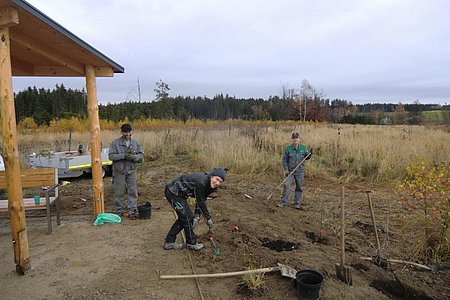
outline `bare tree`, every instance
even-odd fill
[[[314,88],[306,79],[303,79],[301,85],[299,96],[298,98],[300,102],[299,107],[301,108],[303,105],[303,121],[306,121],[307,111],[307,104],[308,102],[313,100],[318,101],[323,97],[324,97],[324,92],[321,90],[319,91]],[[300,120],[302,119],[301,110],[300,108]]]
[[[283,82],[282,87],[282,99],[285,100],[293,100],[295,97],[295,89],[291,88],[290,88],[288,83],[284,84]]]
[[[307,105],[308,100],[312,100],[314,95],[314,89],[308,81],[309,80],[303,79],[301,84],[300,93],[300,100],[304,107],[303,110],[303,121],[306,121]],[[300,114],[300,118],[301,120],[301,116]]]

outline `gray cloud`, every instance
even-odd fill
[[[291,88],[299,88],[302,80],[306,79],[315,87],[323,90],[328,98],[346,99],[355,102],[411,102],[417,100],[423,103],[448,103],[450,98],[449,88],[450,46],[449,34],[450,20],[447,16],[447,4],[445,0],[428,1],[412,0],[356,1],[308,1],[280,0],[276,1],[162,0],[98,1],[82,0],[67,1],[49,0],[29,0],[30,3],[109,57],[125,67],[125,74],[118,74],[113,78],[98,78],[98,100],[103,103],[137,99],[137,80],[139,76],[143,100],[154,100],[155,82],[161,79],[170,85],[170,95],[212,96],[221,93],[244,97],[267,98],[271,95],[279,95],[281,84],[288,81]],[[15,78],[14,83],[15,92],[31,85],[53,88],[56,83],[64,83],[67,87],[82,88],[85,80]]]

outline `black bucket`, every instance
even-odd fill
[[[150,219],[151,217],[151,203],[147,201],[147,202],[137,207],[140,220],[141,219]]]
[[[320,291],[323,281],[323,276],[319,273],[313,270],[301,270],[296,273],[295,285],[297,289],[297,294],[299,299],[303,299],[314,300],[320,298]]]

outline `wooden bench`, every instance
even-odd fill
[[[22,189],[36,188],[40,188],[40,193],[36,193],[36,195],[43,192],[45,196],[40,198],[40,204],[35,204],[34,198],[24,198],[23,201],[25,210],[46,210],[46,214],[48,223],[48,234],[52,233],[51,205],[55,205],[57,217],[57,224],[60,225],[59,193],[58,174],[57,169],[51,168],[41,168],[39,169],[25,169],[20,171],[21,175]],[[6,176],[5,171],[0,171],[0,190],[6,190]],[[8,212],[8,200],[0,200],[0,212],[4,211]]]

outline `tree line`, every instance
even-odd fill
[[[169,97],[169,86],[161,80],[155,84],[156,99],[150,102],[142,101],[126,101],[119,103],[99,104],[99,115],[101,119],[118,122],[127,117],[130,121],[149,118],[158,119],[173,119],[185,121],[191,118],[205,120],[221,120],[232,119],[255,120],[292,120],[360,124],[421,124],[423,111],[441,111],[444,117],[444,123],[449,124],[449,105],[421,104],[417,101],[412,104],[379,104],[375,103],[359,104],[354,104],[350,101],[342,99],[323,99],[323,93],[318,92],[307,83],[303,82],[299,93],[295,93],[291,90],[283,88],[282,96],[271,96],[267,99],[257,98],[238,98],[225,94],[218,94],[211,98],[205,97],[178,96]],[[85,118],[87,114],[87,99],[85,90],[66,89],[62,84],[57,86],[52,90],[33,87],[28,88],[15,94],[15,106],[17,123],[26,118],[31,118],[39,125],[48,125],[51,120],[75,117]]]

